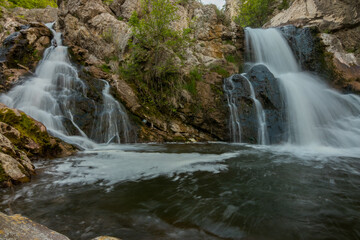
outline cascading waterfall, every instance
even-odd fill
[[[254,64],[262,64],[266,65],[279,81],[280,87],[285,99],[287,115],[287,129],[288,127],[287,139],[283,139],[291,144],[302,145],[329,146],[333,147],[350,148],[360,147],[360,97],[352,94],[344,95],[330,88],[316,76],[307,72],[302,72],[288,44],[278,29],[252,29],[248,28],[246,31],[246,37],[248,44],[247,52]]]
[[[234,142],[241,142],[241,126],[239,116],[238,109],[236,105],[236,98],[234,94],[233,93],[235,89],[235,86],[233,81],[233,77],[232,77],[225,79],[224,88],[224,90],[226,94],[228,105],[230,112],[230,117],[229,124],[231,140]]]
[[[52,134],[68,142],[84,148],[90,148],[95,146],[95,142],[100,143],[106,143],[113,142],[117,143],[129,141],[130,124],[126,113],[121,106],[109,93],[109,84],[104,80],[105,85],[102,95],[103,104],[98,107],[98,116],[94,117],[92,126],[91,141],[87,134],[75,123],[74,119],[77,109],[77,98],[87,99],[87,86],[78,76],[77,71],[71,64],[68,55],[67,47],[62,45],[61,33],[58,33],[53,30],[53,23],[47,25],[54,35],[51,46],[44,52],[44,57],[37,68],[34,76],[28,79],[24,84],[16,86],[9,92],[0,96],[0,101],[10,107],[20,109],[45,125]],[[66,121],[70,122],[72,131],[70,131]],[[93,104],[88,104],[87,109]]]
[[[267,130],[266,117],[266,115],[261,104],[257,98],[256,97],[254,89],[251,83],[247,77],[246,78],[245,74],[242,74],[244,78],[245,78],[249,85],[251,95],[250,96],[254,102],[255,104],[257,118],[258,124],[258,143],[264,145],[268,144],[269,142]]]
[[[104,106],[102,110],[98,113],[99,119],[96,126],[92,132],[92,137],[96,139],[96,135],[101,137],[100,141],[106,143],[114,142],[119,143],[122,141],[121,138],[123,136],[125,142],[128,142],[130,138],[129,133],[130,128],[131,130],[130,122],[126,113],[124,109],[113,97],[109,92],[111,87],[107,81],[103,80],[105,86],[102,92],[103,96]],[[102,133],[103,129],[107,129],[106,133]],[[119,133],[122,132],[122,134]]]

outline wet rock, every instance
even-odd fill
[[[5,239],[12,240],[10,239],[18,240],[16,239],[27,240],[70,240],[67,237],[50,229],[27,218],[20,215],[15,215],[9,216],[4,214],[0,212],[0,239]]]
[[[241,138],[242,142],[254,143],[258,143],[258,119],[255,102],[252,98],[250,86],[248,80],[249,80],[253,87],[256,98],[262,105],[266,116],[267,130],[269,137],[270,144],[276,144],[282,142],[286,133],[286,128],[285,124],[286,120],[285,105],[282,98],[277,79],[274,76],[264,65],[257,65],[252,67],[248,73],[244,75],[237,74],[226,80],[225,81],[225,88],[231,91],[236,105],[239,116],[241,129]]]
[[[256,65],[251,69],[247,75],[249,79],[252,83],[256,97],[262,105],[266,115],[267,129],[269,137],[270,143],[275,144],[280,143],[285,140],[286,128],[286,117],[284,97],[281,93],[278,81],[265,65]]]

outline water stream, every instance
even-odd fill
[[[312,73],[302,71],[301,68],[287,42],[278,29],[246,29],[247,51],[248,58],[250,62],[249,65],[263,64],[271,71],[278,80],[286,106],[287,120],[287,131],[283,138],[283,142],[303,146],[312,146],[316,147],[327,146],[342,148],[360,148],[360,97],[353,94],[344,95],[326,85],[324,81]],[[263,118],[263,111],[257,111],[258,119],[264,119],[266,126],[266,116]],[[254,97],[257,109],[259,109],[259,104]],[[230,114],[236,114],[234,109]],[[230,119],[235,119],[232,115]]]
[[[68,55],[68,51],[67,47],[62,45],[62,38],[61,33],[56,32],[52,29],[53,23],[47,25],[54,35],[51,46],[45,50],[44,56],[36,70],[35,74],[27,80],[24,84],[16,86],[7,93],[0,96],[0,101],[10,107],[20,109],[35,119],[43,123],[51,133],[67,142],[74,144],[82,148],[94,148],[97,143],[125,143],[130,141],[129,133],[131,130],[130,122],[124,109],[109,93],[110,86],[106,81],[100,80],[96,80],[104,84],[100,102],[97,104],[87,96],[89,90],[85,82],[78,77],[77,69],[71,63]],[[77,124],[90,113],[78,113],[80,107],[90,112],[92,108],[96,109],[94,116],[88,117],[90,126],[86,126],[92,130],[87,133]],[[77,115],[77,123],[73,118]],[[70,125],[65,122],[70,122]]]

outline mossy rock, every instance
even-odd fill
[[[9,139],[17,148],[24,151],[28,153],[29,157],[37,156],[44,157],[55,157],[62,154],[60,153],[64,150],[60,146],[60,140],[54,138],[49,135],[46,130],[45,126],[25,114],[25,113],[5,107],[0,109],[0,121],[5,123],[17,129],[20,133],[20,138],[14,138]],[[31,140],[32,141],[39,145],[39,149],[30,149],[27,146]]]

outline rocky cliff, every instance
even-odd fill
[[[201,80],[195,83],[195,92],[191,93],[186,89],[182,90],[179,97],[171,99],[173,112],[162,112],[157,109],[152,109],[139,100],[139,94],[133,84],[125,81],[118,73],[119,66],[129,55],[128,41],[131,36],[128,20],[133,11],[139,11],[140,1],[135,0],[115,1],[108,5],[99,0],[85,1],[63,0],[58,2],[59,8],[59,16],[57,28],[64,33],[65,43],[70,47],[74,57],[77,61],[85,66],[85,71],[98,78],[103,78],[110,82],[115,89],[114,93],[133,115],[140,126],[139,137],[141,141],[224,140],[228,139],[226,128],[227,110],[222,88],[223,78],[237,72],[242,62],[243,38],[242,29],[230,25],[226,20],[226,16],[213,5],[203,5],[196,1],[185,1],[177,5],[179,20],[173,23],[174,28],[180,29],[189,27],[193,29],[191,37],[194,43],[186,50],[185,63],[181,69],[182,75],[189,75],[190,71],[195,68],[201,69]]]
[[[327,1],[305,0],[295,0],[288,9],[281,12],[271,19],[265,26],[268,27],[275,27],[292,24],[298,27],[314,27],[318,29],[317,38],[318,36],[321,40],[325,50],[322,54],[319,50],[318,55],[323,54],[327,67],[333,71],[334,81],[334,85],[353,92],[360,92],[360,2],[351,0],[331,0]]]

